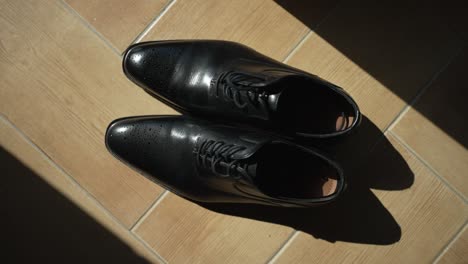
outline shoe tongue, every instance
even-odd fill
[[[278,107],[278,102],[281,95],[287,86],[287,81],[288,77],[295,75],[297,76],[297,74],[275,70],[266,71],[252,74],[248,73],[238,73],[243,76],[235,83],[242,85],[259,88],[266,92],[268,94],[268,98],[266,102],[266,109],[269,109],[265,113],[266,117],[263,118],[268,118],[268,116],[272,111],[275,112]]]
[[[285,85],[281,85],[283,79],[288,76],[297,75],[293,73],[276,70],[266,70],[268,71],[254,72],[235,72],[237,78],[233,82],[237,84],[246,86],[264,88],[268,93],[273,94],[280,93],[283,89]]]
[[[280,93],[271,95],[268,98],[268,106],[270,110],[274,112],[277,111],[278,107],[278,102],[280,97],[282,93],[281,91]]]
[[[267,143],[271,142],[272,139],[269,136],[265,137],[264,135],[260,136],[259,135],[255,133],[250,133],[252,134],[241,135],[240,138],[244,143],[243,146],[246,148],[243,150],[235,153],[230,157],[237,160],[245,160],[253,158],[254,154]]]
[[[257,173],[257,161],[255,160],[247,160],[244,162],[248,165],[246,167],[242,167],[240,166],[236,168],[236,173],[232,171],[230,172],[232,173],[242,175],[244,175],[245,171],[250,176],[248,177],[243,177],[243,179],[249,182],[255,178]],[[229,169],[229,163],[222,161],[221,161],[218,166],[225,172]]]
[[[257,174],[257,163],[255,162],[256,163],[249,164],[247,168],[247,173],[253,178],[255,178]]]
[[[244,181],[246,181],[253,184],[255,182],[253,182],[257,175],[257,161],[255,160],[247,160],[246,162],[247,164],[246,171],[248,175],[248,177],[242,177]],[[243,175],[245,173],[244,168],[237,167],[237,172],[241,175]]]
[[[244,179],[250,182],[257,176],[257,169],[258,161],[256,155],[261,148],[272,141],[272,139],[268,137],[259,138],[258,136],[254,135],[246,135],[241,138],[247,143],[243,145],[246,146],[246,149],[231,156],[234,159],[241,160],[247,165],[246,169],[248,174],[250,177]]]

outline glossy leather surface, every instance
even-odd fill
[[[154,96],[185,114],[197,115],[216,120],[247,123],[271,129],[282,130],[282,132],[297,136],[324,137],[334,136],[346,133],[358,124],[360,120],[359,108],[349,95],[340,88],[323,80],[318,77],[273,60],[243,45],[234,42],[207,40],[196,40],[194,41],[163,41],[139,43],[129,47],[124,55],[123,64],[123,70],[128,78]],[[321,133],[299,133],[293,128],[280,123],[275,117],[278,110],[278,99],[285,89],[293,90],[300,95],[304,90],[311,87],[289,87],[288,83],[294,80],[303,80],[310,86],[314,86],[331,91],[338,100],[344,99],[351,109],[355,117],[353,122],[346,130]],[[302,117],[305,122],[313,122],[314,116],[306,115]],[[328,104],[336,104],[333,98]],[[316,111],[315,115],[322,115],[321,111]]]
[[[305,207],[318,205],[335,200],[341,193],[345,187],[343,173],[337,164],[316,151],[279,138],[261,131],[216,124],[209,121],[182,116],[144,116],[124,118],[116,120],[109,125],[106,134],[106,146],[112,154],[153,181],[179,195],[192,200],[208,202],[253,203],[293,207]],[[255,173],[252,169],[252,165],[260,162],[262,149],[272,144],[286,145],[296,151],[310,156],[334,170],[337,176],[337,184],[336,191],[332,194],[321,197],[302,199],[296,198],[274,197],[261,191],[256,184]],[[310,177],[315,177],[317,167],[310,167]],[[279,175],[286,183],[290,175]],[[281,158],[283,153],[269,153]],[[213,154],[216,147],[218,152]]]

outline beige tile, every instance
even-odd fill
[[[0,52],[0,69],[2,81],[0,92],[0,111],[19,128],[53,160],[61,166],[124,224],[130,226],[143,213],[162,190],[112,157],[105,148],[104,135],[107,126],[112,120],[122,116],[165,113],[176,113],[134,86],[122,75],[120,58],[114,53],[74,15],[59,2],[15,1],[4,1],[0,15],[0,33],[2,37]]]
[[[210,211],[170,193],[144,221],[135,232],[153,248],[159,252],[168,262],[182,263],[263,263],[273,255],[292,232],[291,228],[248,219],[224,215]]]
[[[90,0],[86,1],[80,0],[64,0],[74,9],[111,43],[122,53],[131,43],[162,11],[164,7],[168,4],[169,0],[133,0],[129,1],[113,0]]]
[[[462,232],[458,238],[450,245],[446,252],[443,253],[443,254],[437,263],[443,264],[447,263],[448,264],[464,264],[468,262],[468,232],[466,226],[465,226],[464,230],[460,231]]]
[[[362,110],[378,127],[382,129],[389,125],[399,112],[434,75],[438,71],[442,68],[463,44],[459,37],[451,29],[437,13],[437,11],[404,7],[398,8],[357,8],[356,6],[365,6],[362,0],[342,2],[294,54],[287,63],[316,74],[342,87],[354,97]]]
[[[24,165],[28,167],[40,176],[44,180],[62,194],[113,234],[124,242],[134,251],[152,263],[161,263],[160,258],[135,238],[133,234],[122,225],[117,222],[101,207],[81,188],[72,180],[60,170],[56,167],[26,139],[0,115],[0,146],[21,161]]]
[[[468,197],[468,128],[467,124],[468,116],[466,101],[468,94],[468,85],[464,77],[468,63],[468,52],[464,51],[438,77],[416,103],[403,117],[392,130],[401,138],[440,174],[464,195]]]
[[[436,256],[461,227],[468,218],[468,208],[466,204],[434,175],[417,159],[402,146],[393,136],[389,135],[390,142],[406,161],[414,176],[414,183],[410,188],[400,191],[374,190],[373,192],[401,228],[401,236],[399,241],[390,245],[359,244],[340,241],[333,243],[317,239],[303,232],[299,234],[278,258],[276,263],[309,263],[313,262],[326,263],[428,263],[434,260]],[[377,212],[372,207],[367,210],[356,212],[362,214],[362,220],[368,223],[360,225],[358,230],[348,231],[356,236],[356,240],[371,233],[377,233],[382,236],[387,232],[385,223],[381,221],[373,221],[374,216]],[[356,217],[350,209],[350,215],[340,218],[344,225]],[[369,163],[374,163],[381,158],[379,153],[374,153]],[[382,162],[392,162],[383,155]],[[382,171],[385,177],[391,176]],[[348,232],[341,229],[337,226],[339,231]],[[381,177],[377,173],[373,177]],[[340,237],[341,233],[334,236]],[[401,175],[393,175],[397,177]]]
[[[230,40],[240,42],[276,59],[282,60],[305,35],[309,29],[297,19],[273,1],[267,0],[239,0],[233,1],[199,0],[190,1],[186,0],[179,0],[174,5],[162,18],[143,40],[191,39],[215,39]],[[311,8],[309,13],[316,24],[326,15],[329,8]],[[319,0],[316,6],[321,6],[320,2],[326,2]]]

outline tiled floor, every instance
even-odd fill
[[[0,0],[0,77],[2,81],[0,92],[0,142],[3,147],[128,244],[134,250],[152,262],[194,263],[334,263],[338,262],[405,263],[468,263],[466,239],[468,175],[466,83],[463,79],[468,64],[465,13],[456,8],[415,8],[414,2],[399,8],[357,8],[364,0],[325,1],[317,0],[302,3],[286,0],[217,1],[213,0],[66,1]],[[117,117],[147,114],[172,114],[176,112],[148,95],[127,80],[121,72],[121,53],[134,41],[194,38],[226,39],[244,43],[276,59],[318,75],[343,87],[357,100],[365,117],[359,132],[352,136],[336,154],[347,171],[350,187],[342,200],[329,207],[303,211],[278,209],[201,207],[167,192],[117,161],[105,149],[103,138],[107,124]]]

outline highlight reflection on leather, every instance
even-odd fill
[[[207,202],[253,203],[293,207],[305,207],[318,205],[335,200],[344,189],[345,184],[342,170],[338,165],[315,150],[282,139],[262,131],[229,126],[183,116],[145,116],[119,119],[111,123],[106,132],[106,145],[111,153],[152,180],[175,193],[192,200]]]
[[[341,135],[350,131],[360,122],[360,112],[355,102],[344,90],[316,76],[273,60],[243,45],[234,42],[207,40],[196,41],[165,41],[138,43],[128,48],[123,59],[123,69],[128,78],[159,99],[182,112],[216,120],[243,122],[279,131],[288,135],[307,137],[328,137]]]

